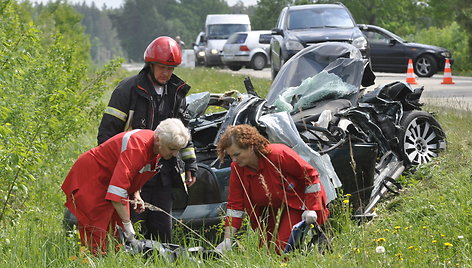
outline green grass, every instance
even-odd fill
[[[335,204],[327,231],[331,239],[332,251],[322,255],[316,252],[298,252],[282,257],[258,246],[258,235],[250,230],[242,234],[239,247],[218,260],[200,260],[182,259],[172,264],[179,267],[386,267],[472,267],[472,201],[470,191],[472,187],[472,112],[427,106],[426,110],[434,112],[447,134],[448,149],[431,163],[420,168],[413,174],[402,177],[404,188],[399,196],[389,196],[380,203],[376,210],[378,217],[369,222],[359,224],[350,220],[348,205],[340,200]],[[35,189],[47,189],[40,196],[31,193],[32,199],[25,200],[26,212],[11,225],[5,226],[0,238],[0,267],[81,267],[85,266],[100,267],[165,267],[172,266],[160,257],[145,258],[110,249],[108,255],[100,258],[92,257],[88,252],[81,249],[76,236],[66,237],[62,224],[63,203],[65,199],[60,189],[64,176],[79,153],[90,148],[95,142],[96,126],[91,126],[86,135],[64,146],[69,151],[62,164],[50,163],[56,171],[47,178],[37,178]],[[244,92],[243,77],[201,68],[193,69],[180,69],[176,72],[192,86],[192,92],[208,91],[221,92],[234,89]],[[191,235],[181,227],[177,227],[175,243],[190,246],[200,245],[208,248],[207,244]],[[252,79],[257,91],[265,97],[271,82],[261,79]],[[376,253],[377,246],[385,247],[385,253]]]

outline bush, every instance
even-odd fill
[[[466,32],[455,22],[444,28],[431,27],[425,30],[421,30],[414,35],[409,37],[408,40],[421,43],[439,46],[449,49],[452,53],[454,61],[453,67],[454,71],[468,71],[472,70],[472,59],[468,50],[468,38]]]

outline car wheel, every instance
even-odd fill
[[[267,62],[266,57],[262,54],[258,53],[253,56],[251,60],[250,65],[254,70],[261,70],[265,67]]]
[[[400,152],[406,166],[423,164],[431,161],[433,157],[436,157],[441,150],[445,149],[446,145],[445,134],[436,119],[429,113],[422,111],[418,111],[414,111],[406,112],[401,121],[402,132],[400,134],[400,141],[402,144],[400,147]]]
[[[435,59],[430,55],[420,55],[416,60],[414,66],[414,70],[416,74],[420,77],[430,77],[437,72],[437,64]]]
[[[240,65],[227,65],[230,70],[234,71],[238,71],[243,67]]]

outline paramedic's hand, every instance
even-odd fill
[[[225,238],[220,244],[216,246],[216,251],[220,252],[221,253],[231,250],[232,246],[232,242],[230,238]]]
[[[185,184],[188,186],[186,187],[191,187],[196,181],[196,177],[194,176],[192,176],[192,172],[190,171],[186,171]]]
[[[308,224],[313,224],[315,223],[317,219],[317,215],[316,211],[311,210],[308,210],[304,211],[301,218]]]
[[[126,221],[128,222],[122,222],[124,227],[124,235],[127,241],[130,242],[134,241],[135,239],[135,232],[131,221]]]
[[[145,208],[145,204],[143,199],[141,197],[139,191],[137,191],[134,195],[134,201],[135,201],[133,206],[133,210],[138,213],[140,213],[144,212]]]

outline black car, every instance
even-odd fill
[[[313,4],[309,5],[301,5],[285,7],[280,13],[276,27],[272,31],[272,36],[270,50],[272,78],[273,80],[284,63],[302,49],[316,43],[332,41],[350,43],[359,49],[364,57],[367,57],[368,44],[365,37],[357,26],[352,16],[347,8],[341,4]]]
[[[408,60],[412,58],[414,71],[419,77],[430,77],[439,71],[444,69],[445,59],[449,57],[451,64],[453,63],[451,52],[444,48],[435,46],[417,43],[411,43],[405,40],[391,32],[383,28],[372,25],[359,24],[358,26],[367,38],[370,46],[370,55],[372,70],[380,72],[406,73],[408,65]]]

